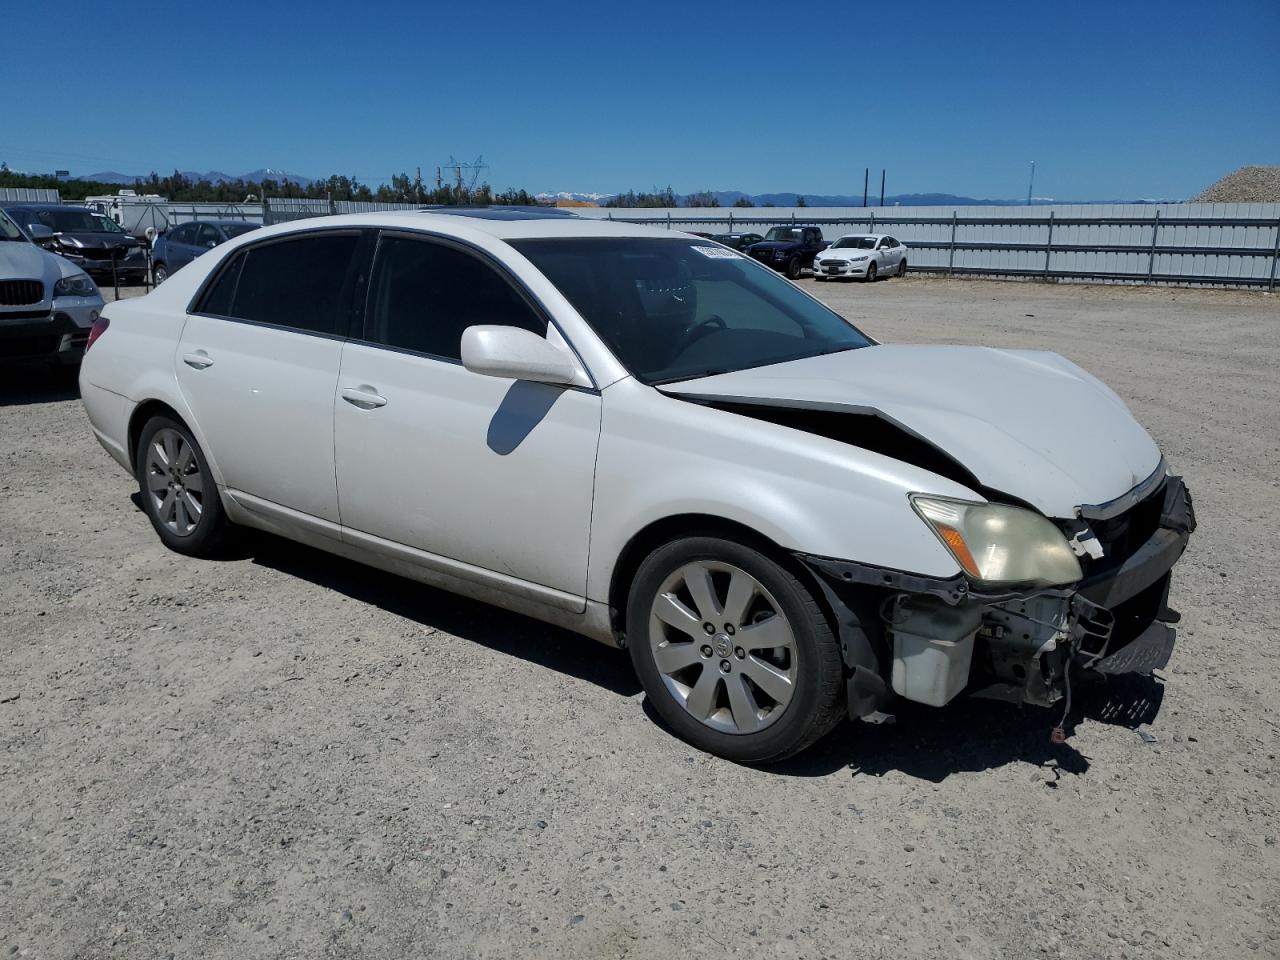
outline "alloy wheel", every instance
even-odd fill
[[[649,640],[658,671],[670,695],[692,716],[710,728],[729,734],[753,734],[770,726],[780,718],[793,697],[797,676],[797,642],[793,631],[779,603],[757,579],[735,565],[719,561],[701,560],[684,564],[667,577],[656,594],[650,611]]]
[[[156,516],[169,531],[180,537],[190,536],[199,524],[203,510],[205,494],[202,475],[192,446],[180,432],[166,427],[157,431],[151,439],[145,458],[145,487]]]

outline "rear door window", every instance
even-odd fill
[[[315,234],[254,246],[238,252],[218,273],[197,307],[197,312],[284,327],[329,336],[346,337],[355,303],[355,260],[361,237],[355,232]]]
[[[462,331],[473,325],[502,325],[518,327],[545,336],[548,325],[507,278],[477,256],[448,244],[405,236],[385,235],[380,239],[371,280],[372,299],[367,321],[366,338],[374,343],[449,360],[460,360]]]

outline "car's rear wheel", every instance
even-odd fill
[[[145,511],[160,538],[170,549],[189,555],[206,556],[216,551],[225,537],[230,525],[204,454],[187,428],[170,417],[158,416],[148,421],[140,435],[135,457],[137,478]]]
[[[779,760],[803,750],[827,732],[841,717],[842,666],[839,650],[826,617],[815,597],[794,573],[760,551],[738,542],[712,537],[690,537],[660,547],[642,563],[633,582],[627,613],[628,644],[635,667],[652,705],[676,734],[703,750],[737,762],[758,763]]]
[[[901,277],[905,277],[907,270],[907,261],[905,257],[899,263],[896,276]]]
[[[793,281],[800,279],[802,272],[802,265],[799,257],[794,257],[786,264],[786,276]]]
[[[163,262],[158,262],[153,265],[152,272],[153,281],[156,286],[160,285],[168,278],[169,274],[166,266]]]
[[[866,282],[874,282],[877,277],[877,266],[875,262],[871,262],[867,268],[865,279]]]

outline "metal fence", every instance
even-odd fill
[[[0,202],[53,203],[61,203],[61,198],[58,189],[48,188],[0,187]]]
[[[713,232],[764,232],[771,226],[798,223],[818,225],[828,241],[850,232],[889,233],[908,246],[910,270],[955,275],[983,275],[1042,279],[1277,287],[1280,252],[1280,203],[1262,204],[1171,204],[1063,205],[1051,207],[933,207],[677,209],[578,209],[583,216],[666,226],[671,229]]]

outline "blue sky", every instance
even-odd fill
[[[542,190],[611,191],[671,184],[680,193],[702,188],[858,194],[865,166],[888,169],[888,194],[933,191],[994,198],[1025,196],[1029,161],[1036,160],[1036,195],[1064,199],[1186,197],[1245,163],[1280,163],[1280,2],[1274,0],[1017,3],[841,0],[710,3],[402,2],[343,3],[222,0],[217,4],[4,2],[5,53],[0,62],[0,155],[13,169],[140,172],[214,168],[233,174],[268,166],[313,176],[347,172],[374,183],[394,173],[484,154],[492,184]]]

